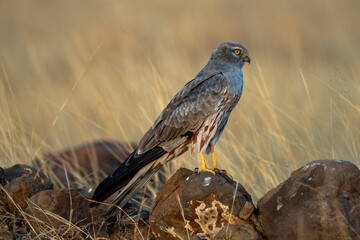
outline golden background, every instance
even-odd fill
[[[217,1],[213,0],[189,1],[134,1],[0,1],[0,8],[0,162],[3,167],[18,163],[29,163],[35,155],[70,147],[87,141],[99,139],[112,139],[125,142],[138,141],[178,90],[195,76],[206,63],[213,50],[219,43],[229,40],[241,43],[248,49],[252,62],[244,67],[244,93],[215,149],[219,167],[225,169],[249,191],[256,200],[289,176],[292,171],[313,160],[320,159],[340,159],[352,161],[359,166],[360,114],[360,2],[355,0],[301,1],[248,1]],[[198,156],[187,153],[173,161],[177,167],[184,166],[192,169],[201,165]]]

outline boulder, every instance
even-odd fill
[[[52,184],[50,180],[45,176],[43,172],[31,167],[24,164],[17,164],[13,166],[12,167],[3,169],[4,178],[5,182],[5,185],[10,182],[17,178],[26,176],[34,180],[35,183],[40,187],[46,189],[52,188]]]
[[[199,174],[187,169],[181,168],[168,181],[160,190],[155,200],[150,216],[149,220],[154,239],[212,239],[224,228],[230,225],[242,226],[250,229],[255,232],[261,230],[258,224],[255,208],[249,195],[241,184],[238,184],[227,177],[222,175],[205,172]],[[242,239],[255,239],[250,237]],[[258,239],[262,239],[260,235]]]
[[[4,176],[4,180],[6,184],[4,188],[6,192],[0,190],[0,202],[3,206],[2,207],[6,206],[9,211],[14,212],[19,208],[24,210],[27,206],[26,200],[32,196],[36,193],[44,190],[51,189],[53,186],[49,179],[41,172],[31,167],[22,164],[18,164],[3,170]]]
[[[60,185],[62,184],[67,186],[67,180],[69,180],[71,186],[75,187],[74,183],[77,177],[86,177],[89,182],[95,181],[94,172],[100,173],[104,177],[113,172],[115,168],[121,164],[132,151],[136,148],[136,144],[129,144],[113,141],[107,141],[103,140],[101,141],[96,141],[87,143],[71,148],[56,152],[46,154],[42,157],[34,161],[34,165],[39,168],[45,167],[51,171],[51,175],[57,176],[55,180]]]
[[[127,157],[137,146],[135,143],[125,143],[116,141],[104,140],[89,142],[75,147],[52,153],[47,153],[41,158],[35,160],[34,165],[41,169],[46,168],[52,180],[59,188],[70,185],[70,188],[79,189],[84,196],[91,197],[100,180],[113,172]],[[159,189],[166,181],[166,177],[171,167],[171,162],[163,167],[152,177],[147,185],[151,190],[147,189],[144,197],[144,191],[140,190],[133,198],[138,202],[142,202],[146,199],[144,205],[151,208],[156,193]],[[116,195],[116,193],[105,201],[110,204]],[[86,181],[78,181],[79,178],[85,178]],[[86,187],[84,186],[83,182],[86,182]],[[140,208],[138,203],[136,209]]]
[[[6,184],[5,175],[4,169],[0,167],[0,185],[5,185]]]
[[[243,239],[250,240],[260,240],[264,239],[259,233],[252,228],[250,227],[238,225],[228,225],[220,230],[218,234],[212,239],[215,240],[245,240]]]
[[[47,224],[56,228],[62,225],[66,225],[70,223],[75,223],[79,226],[85,225],[92,222],[101,221],[99,218],[101,215],[103,209],[99,208],[94,209],[90,209],[88,200],[74,189],[60,189],[58,190],[49,190],[40,192],[31,197],[28,201],[28,206],[25,211],[35,218],[32,224],[39,224],[37,223]]]
[[[291,177],[267,193],[258,201],[258,205],[260,216],[260,221],[265,233],[269,240],[275,239],[279,240],[284,239],[305,239],[310,240],[325,239],[329,240],[334,239],[360,239],[360,171],[355,165],[349,162],[336,160],[320,160],[309,163],[296,171],[292,172]]]

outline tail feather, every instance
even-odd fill
[[[105,200],[118,190],[127,186],[130,181],[135,177],[140,170],[154,161],[158,159],[167,153],[163,148],[159,147],[155,147],[149,151],[140,155],[136,155],[137,149],[131,154],[129,156],[112,174],[107,177],[98,185],[92,198],[94,201],[101,202]],[[99,205],[99,203],[93,202],[89,205],[92,207]],[[144,181],[139,188],[145,183]],[[156,172],[150,171],[154,173]]]
[[[131,180],[121,191],[112,203],[114,205],[112,205],[108,207],[103,215],[107,216],[108,217],[113,217],[117,212],[117,206],[121,207],[122,209],[125,205],[140,188],[163,166],[160,164],[154,166],[154,163],[150,163],[144,167],[138,171],[138,172]]]

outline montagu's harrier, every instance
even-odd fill
[[[245,62],[251,63],[246,48],[236,42],[225,42],[217,46],[206,65],[193,80],[187,83],[175,96],[161,113],[153,125],[145,134],[141,140],[137,149],[110,175],[99,184],[93,196],[94,202],[90,205],[95,206],[106,199],[119,189],[122,189],[113,203],[122,208],[126,203],[147,181],[156,172],[167,162],[180,155],[189,149],[200,154],[202,165],[198,172],[207,171],[214,172],[218,171],[214,156],[214,146],[221,135],[227,122],[231,112],[241,97],[243,86],[243,77],[242,68]],[[207,168],[205,164],[204,155],[211,152],[213,167],[212,169]],[[110,207],[104,215],[111,215],[116,208]]]

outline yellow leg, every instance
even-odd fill
[[[200,155],[201,160],[202,164],[202,169],[207,169],[205,159],[203,152],[201,152]]]
[[[214,150],[214,146],[210,144],[211,155],[213,167],[214,170],[215,168],[216,170],[217,166],[215,158]]]
[[[206,167],[205,158],[203,153],[201,151],[200,156],[202,164],[202,167],[196,171],[199,173],[204,172],[209,172],[215,175],[216,174],[213,170]]]
[[[224,174],[231,179],[232,179],[232,176],[228,174],[225,170],[220,170],[217,168],[216,159],[215,161],[214,147],[211,143],[210,145],[211,155],[213,167],[212,171],[216,172],[220,174]]]

